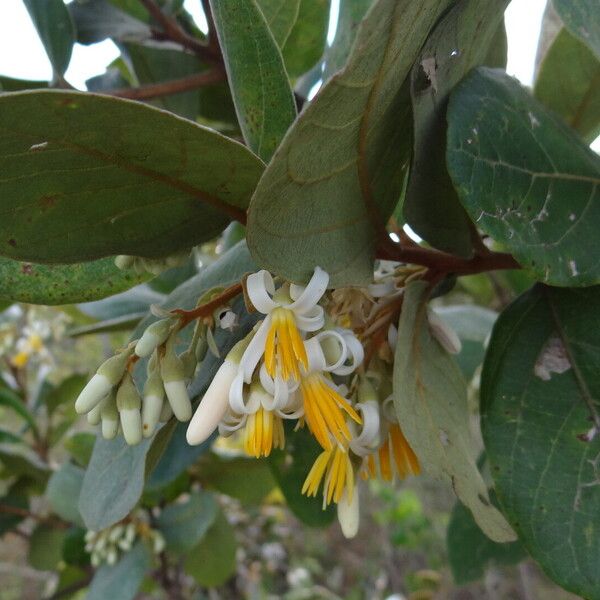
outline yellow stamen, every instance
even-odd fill
[[[263,410],[262,405],[256,412],[248,416],[244,432],[244,448],[246,453],[251,456],[258,458],[262,456],[269,456],[273,448],[278,448],[283,449],[285,441],[285,436],[283,426],[282,419],[272,411]]]
[[[324,450],[316,459],[302,487],[302,493],[309,496],[316,496],[320,485],[324,479],[323,490],[324,507],[333,502],[338,503],[346,490],[348,500],[351,500],[354,492],[354,474],[352,465],[346,448],[337,446],[330,450]]]
[[[415,475],[419,475],[421,471],[419,462],[416,455],[403,434],[398,424],[394,424],[390,426],[389,437],[393,451],[394,459],[400,478],[403,478],[410,474]]]
[[[285,308],[279,307],[273,310],[271,324],[265,344],[265,366],[269,375],[274,378],[279,367],[282,377],[286,380],[290,377],[297,381],[300,377],[300,363],[307,370],[308,366],[308,359],[302,338],[297,327],[293,311]]]
[[[303,401],[306,422],[311,432],[324,449],[331,450],[333,446],[332,436],[339,444],[344,445],[352,438],[342,410],[360,425],[362,422],[361,418],[348,401],[327,384],[322,375],[318,373],[313,373],[302,380],[300,385]]]

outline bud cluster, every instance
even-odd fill
[[[147,258],[129,255],[119,255],[115,257],[115,264],[119,269],[124,270],[132,269],[136,274],[143,274],[147,272],[156,276],[168,269],[183,266],[190,256],[190,250],[185,250],[165,257],[157,258]]]

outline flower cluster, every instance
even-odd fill
[[[141,539],[148,544],[154,555],[159,554],[165,549],[165,541],[163,536],[159,531],[152,529],[142,515],[138,515],[135,519],[127,523],[119,523],[101,531],[88,530],[85,535],[85,550],[89,554],[92,566],[97,567],[104,563],[108,565],[115,565],[120,555],[129,551],[137,540]]]

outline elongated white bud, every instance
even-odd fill
[[[110,396],[105,396],[98,404],[87,413],[87,420],[90,425],[95,426],[99,424],[101,420],[101,410],[104,403]]]
[[[348,494],[345,490],[337,506],[337,515],[343,535],[348,539],[355,537],[358,531],[360,515],[359,512],[359,496],[358,489],[354,489],[351,500],[348,502]]]
[[[117,391],[116,398],[117,409],[119,413],[121,426],[125,440],[130,445],[136,445],[142,440],[141,399],[130,374],[126,373]]]
[[[148,376],[144,388],[142,411],[142,429],[144,437],[150,437],[153,433],[159,421],[163,406],[165,392],[159,369],[155,361],[150,360],[148,370]]]
[[[166,318],[152,323],[144,332],[135,347],[135,353],[141,357],[147,357],[160,345],[165,342],[169,335],[174,322],[172,318]]]
[[[104,375],[97,373],[96,372],[80,393],[75,403],[75,409],[78,414],[85,414],[97,407],[105,396],[109,393],[113,386],[110,380]]]
[[[196,410],[187,430],[186,439],[190,445],[197,445],[207,440],[216,429],[219,423],[223,418],[227,410],[229,402],[229,391],[232,383],[239,370],[239,365],[226,358],[217,372]]]
[[[118,432],[119,426],[119,415],[116,404],[116,399],[114,390],[107,399],[102,402],[101,415],[101,430],[103,438],[109,440],[115,438]]]
[[[462,346],[460,339],[454,330],[438,316],[435,312],[430,310],[428,313],[428,317],[431,333],[446,351],[451,354],[456,354],[460,353]]]
[[[185,374],[184,363],[176,354],[174,348],[174,337],[172,336],[167,342],[165,353],[161,360],[161,376],[168,401],[177,419],[181,421],[187,421],[191,418],[192,412],[192,408],[185,381]]]

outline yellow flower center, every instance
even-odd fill
[[[342,497],[345,488],[346,489],[348,502],[352,500],[354,489],[354,474],[352,465],[346,449],[337,446],[331,450],[324,450],[316,459],[303,485],[302,493],[308,496],[316,496],[322,480],[324,479],[323,491],[324,507],[332,502],[338,503]]]
[[[244,448],[247,454],[258,458],[262,456],[269,456],[273,448],[284,449],[285,437],[283,426],[282,419],[272,411],[264,410],[262,405],[256,412],[248,416],[244,431]]]
[[[267,371],[271,378],[275,378],[278,366],[284,381],[292,377],[297,381],[300,376],[299,363],[308,369],[308,359],[302,338],[298,330],[293,311],[279,306],[272,311],[272,319],[265,346],[265,364]]]
[[[331,450],[334,445],[331,437],[344,446],[352,438],[346,422],[344,412],[348,414],[358,424],[362,423],[361,417],[343,397],[327,384],[322,375],[318,373],[314,373],[301,380],[300,388],[303,400],[304,410],[304,417],[310,431],[324,449]]]
[[[14,367],[19,368],[24,368],[27,364],[31,355],[26,351],[21,351],[14,355],[11,359],[11,363]]]
[[[378,453],[380,473],[383,480],[390,481],[393,479],[393,466],[395,466],[396,471],[400,479],[404,479],[409,475],[419,475],[421,470],[419,462],[416,455],[403,434],[399,424],[392,424],[389,428],[388,436],[383,445],[379,448]],[[365,467],[361,474],[364,479],[376,477],[376,469],[375,454],[368,455]]]

